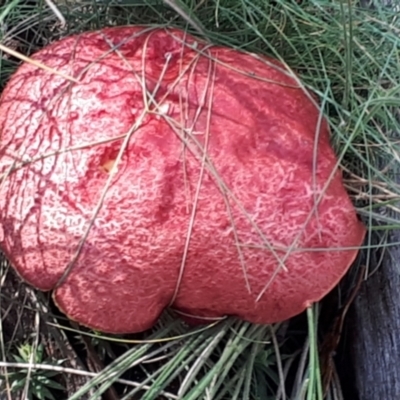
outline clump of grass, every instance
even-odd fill
[[[369,230],[362,256],[367,267],[373,252],[394,244],[386,242],[388,230],[399,227],[396,204],[400,196],[400,189],[393,178],[397,172],[398,152],[400,71],[398,65],[400,23],[392,9],[374,2],[373,9],[354,2],[277,0],[271,3],[260,0],[74,0],[32,1],[13,0],[0,7],[0,43],[10,49],[26,55],[65,35],[113,25],[133,24],[174,25],[203,36],[211,42],[275,57],[286,63],[299,74],[304,85],[318,97],[323,111],[331,126],[333,143],[345,176],[345,184]],[[133,399],[323,399],[340,399],[340,388],[334,371],[327,371],[320,361],[318,330],[319,306],[315,306],[291,322],[269,326],[258,326],[231,319],[200,329],[190,329],[167,312],[152,330],[143,334],[120,337],[110,337],[69,326],[67,320],[60,325],[60,316],[52,307],[47,297],[21,286],[17,292],[8,289],[8,282],[17,282],[4,261],[2,271],[0,343],[3,393],[11,398],[13,385],[39,397],[29,378],[55,377],[57,389],[64,387],[69,399],[98,398],[106,393],[109,398]],[[0,83],[2,88],[21,61],[15,55],[3,52],[0,59]],[[45,357],[15,362],[15,344],[42,349],[52,361],[44,364]],[[344,302],[359,276],[360,263],[356,263],[337,295]],[[10,317],[16,318],[17,326],[13,330],[8,326]],[[17,327],[24,324],[28,328],[21,331]]]
[[[13,354],[14,362],[9,363],[8,367],[17,366],[16,371],[13,372],[7,371],[8,377],[0,375],[0,377],[3,381],[8,380],[10,387],[10,392],[14,395],[26,391],[25,398],[31,400],[35,397],[44,400],[56,400],[51,390],[63,391],[65,388],[52,378],[59,373],[50,369],[43,371],[35,368],[31,370],[27,369],[23,369],[23,366],[28,364],[44,364],[50,367],[54,364],[52,360],[44,358],[44,348],[42,344],[37,345],[25,344],[20,346],[16,350],[17,354]],[[57,360],[55,364],[62,364],[63,360]]]

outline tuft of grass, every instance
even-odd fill
[[[290,66],[299,76],[303,85],[318,97],[322,112],[330,123],[333,143],[345,178],[345,185],[369,230],[361,256],[336,292],[339,299],[333,306],[339,312],[339,304],[345,303],[365,263],[367,276],[377,265],[372,260],[388,246],[399,244],[388,242],[388,231],[400,228],[397,220],[400,189],[394,178],[398,173],[399,151],[400,59],[400,23],[395,10],[376,1],[368,8],[354,1],[313,0],[309,1],[279,0],[268,2],[261,0],[44,0],[35,1],[11,0],[0,6],[0,44],[4,47],[0,59],[0,84],[2,88],[20,63],[19,54],[28,56],[45,45],[66,35],[107,26],[132,24],[175,25],[214,43],[275,57]],[[270,326],[258,326],[229,318],[201,329],[190,329],[167,311],[152,330],[139,335],[108,336],[83,330],[62,319],[46,296],[29,289],[15,278],[4,259],[1,268],[0,310],[1,394],[10,399],[31,397],[51,398],[52,390],[63,390],[68,399],[96,399],[106,395],[110,398],[131,399],[308,399],[341,399],[341,391],[333,365],[330,371],[320,362],[324,330],[317,322],[324,317],[325,309],[315,305],[305,314],[287,322]]]
[[[14,363],[9,363],[8,367],[15,365],[16,371],[13,372],[7,371],[7,377],[4,375],[0,375],[2,382],[7,380],[10,386],[10,392],[14,395],[17,393],[25,392],[22,396],[29,400],[36,398],[43,400],[56,400],[51,390],[64,391],[64,387],[52,378],[57,375],[57,371],[51,370],[51,368],[44,371],[35,368],[30,370],[30,365],[44,364],[48,366],[63,364],[63,360],[59,360],[53,361],[44,357],[44,348],[42,344],[36,346],[28,343],[20,346],[15,350],[17,354],[13,354]],[[26,365],[26,369],[22,368]]]

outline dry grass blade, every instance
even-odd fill
[[[191,13],[189,9],[185,4],[185,3],[179,0],[163,0],[163,1],[176,11],[181,17],[187,21],[189,25],[193,27],[196,31],[202,35],[206,36],[206,32],[201,22]]]
[[[31,58],[27,57],[20,53],[2,44],[0,44],[0,50],[6,53],[23,61],[33,65],[39,68],[47,71],[53,74],[58,75],[74,83],[79,83],[79,80],[76,79],[70,76],[51,68],[46,65]]]

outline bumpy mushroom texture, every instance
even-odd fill
[[[329,132],[325,120],[319,126],[319,111],[312,97],[301,88],[296,78],[277,61],[207,44],[177,29],[159,29],[138,26],[110,28],[69,37],[54,43],[35,54],[33,58],[64,74],[75,78],[78,83],[30,64],[22,65],[7,84],[0,101],[0,170],[2,177],[0,192],[1,247],[23,279],[41,290],[54,290],[55,302],[70,318],[95,329],[117,333],[142,331],[152,326],[164,308],[170,305],[186,314],[202,317],[233,315],[255,323],[270,323],[286,319],[304,310],[310,303],[320,300],[342,277],[354,259],[364,236],[364,229],[342,184],[340,173],[335,171],[337,161],[329,142]]]

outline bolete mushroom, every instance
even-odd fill
[[[55,302],[71,318],[86,326],[103,331],[117,333],[142,331],[152,326],[164,308],[169,306],[192,318],[211,319],[231,315],[256,323],[271,323],[292,317],[320,299],[337,284],[354,260],[365,231],[344,188],[336,157],[329,141],[329,129],[314,100],[288,68],[276,60],[209,44],[176,29],[131,26],[108,28],[67,37],[49,45],[31,57],[52,70],[44,69],[37,63],[24,63],[8,82],[0,100],[0,172],[2,177],[0,191],[0,246],[24,281],[42,290],[53,290]]]

